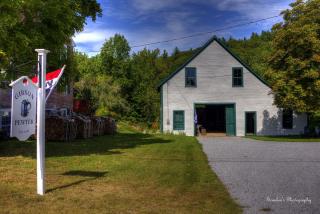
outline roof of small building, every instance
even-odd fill
[[[160,87],[168,81],[174,76],[181,70],[185,67],[195,58],[207,48],[211,43],[215,41],[220,45],[230,54],[241,64],[250,72],[263,83],[267,86],[271,88],[271,87],[268,82],[261,77],[258,73],[251,68],[232,51],[218,38],[215,36],[214,36],[208,40],[198,51],[194,54],[183,64],[177,69],[159,83],[158,88],[159,90],[160,88]]]

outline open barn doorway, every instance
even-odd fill
[[[196,131],[195,129],[197,135],[220,136],[235,136],[235,111],[234,104],[196,104],[195,107],[195,123]]]

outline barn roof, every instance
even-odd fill
[[[185,67],[194,59],[201,53],[212,43],[215,41],[221,46],[230,54],[241,64],[258,79],[267,86],[271,88],[271,87],[268,82],[261,77],[258,73],[251,68],[232,51],[219,39],[215,36],[214,36],[208,40],[200,49],[183,64],[177,69],[159,83],[158,88],[159,89],[164,84],[177,74],[177,73]]]

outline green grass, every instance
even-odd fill
[[[120,133],[114,136],[106,136],[85,140],[78,140],[72,143],[50,142],[46,144],[46,195],[42,197],[36,195],[36,147],[34,141],[24,142],[13,141],[0,142],[0,213],[137,213],[240,213],[241,209],[231,198],[224,186],[210,168],[199,143],[192,137],[167,135],[146,135],[135,131],[122,123]]]
[[[320,138],[311,138],[299,136],[247,136],[245,137],[249,138],[262,141],[268,141],[285,142],[320,142]]]

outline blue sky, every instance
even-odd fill
[[[131,46],[170,39],[197,33],[202,32],[212,31],[218,28],[227,27],[231,25],[239,24],[277,15],[283,10],[289,7],[289,4],[294,0],[98,0],[103,10],[103,16],[94,22],[88,20],[86,25],[84,31],[75,35],[74,40],[78,51],[85,52],[91,56],[97,54],[105,40],[117,33],[124,35]],[[282,20],[280,17],[274,19],[237,28],[222,31],[215,34],[220,37],[223,36],[227,38],[231,36],[237,38],[249,37],[252,32],[259,32],[271,29],[272,25]],[[182,50],[198,47],[209,39],[213,34],[209,34],[182,40],[147,46],[147,48],[152,49],[156,48],[165,49],[171,52],[175,46]],[[132,52],[136,52],[145,47],[133,48]]]

